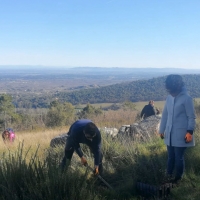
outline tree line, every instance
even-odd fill
[[[130,101],[126,101],[120,104],[112,104],[109,106],[103,108],[101,107],[96,107],[88,103],[85,107],[81,108],[73,105],[69,102],[61,102],[58,100],[52,101],[48,107],[48,108],[27,109],[17,108],[14,106],[11,95],[5,94],[0,95],[0,128],[2,132],[6,128],[11,127],[17,130],[26,130],[46,128],[51,128],[71,125],[75,120],[83,118],[89,118],[93,120],[97,120],[99,124],[105,123],[105,121],[107,125],[116,125],[118,120],[121,124],[126,123],[133,123],[139,117],[139,113],[136,109],[136,105]],[[195,101],[194,103],[197,115],[200,115],[200,104]],[[117,117],[118,115],[122,118]],[[130,120],[126,117],[131,118]]]
[[[24,130],[28,129],[28,130],[32,129],[51,128],[71,125],[75,120],[83,118],[91,118],[91,119],[95,116],[103,115],[103,109],[95,107],[88,103],[85,107],[77,109],[75,106],[68,102],[61,102],[58,100],[52,101],[48,107],[49,108],[43,109],[39,108],[35,109],[22,109],[16,108],[12,101],[12,97],[7,94],[0,95],[0,127],[2,132],[6,128],[11,127],[18,130]],[[126,102],[117,108],[119,109],[121,108],[125,110],[127,109],[132,110],[130,109],[135,109],[135,105],[131,102]]]

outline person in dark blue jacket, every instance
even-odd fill
[[[148,105],[145,105],[141,112],[141,116],[140,114],[141,119],[147,119],[145,118],[152,116],[153,115],[160,114],[157,112],[159,111],[155,109],[154,106],[154,101],[152,100],[150,100]]]
[[[66,165],[67,160],[69,160],[70,161],[74,152],[75,151],[81,159],[81,163],[86,166],[87,166],[87,161],[83,154],[83,153],[80,147],[80,143],[82,143],[88,145],[91,151],[94,155],[94,174],[96,175],[100,173],[101,174],[103,170],[102,164],[102,160],[103,156],[101,150],[101,135],[99,130],[97,127],[91,120],[87,119],[80,119],[82,120],[78,120],[72,124],[69,130],[65,148],[65,155],[62,161],[61,166],[63,170]]]

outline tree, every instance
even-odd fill
[[[48,112],[47,113],[46,122],[46,126],[49,127],[57,127],[65,125],[68,125],[72,123],[73,120],[74,122],[74,112],[75,114],[74,106],[72,104],[67,102],[63,103],[59,103],[58,101],[54,101],[50,103],[50,107]]]
[[[20,115],[15,112],[15,107],[13,103],[12,102],[12,97],[10,95],[4,94],[0,96],[0,110],[1,116],[0,118],[1,126],[4,126],[5,129],[7,126],[13,126],[21,121],[21,119]]]
[[[98,115],[102,114],[102,110],[100,108],[96,108],[90,104],[88,103],[86,107],[82,108],[84,109],[79,113],[79,118],[90,118],[90,116],[95,115],[97,116]]]
[[[1,112],[6,112],[8,114],[13,114],[15,110],[14,104],[12,102],[12,97],[6,94],[4,94],[0,96],[0,112],[3,113]]]
[[[136,105],[132,102],[131,101],[128,101],[124,102],[123,106],[124,110],[135,110]]]

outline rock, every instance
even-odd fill
[[[116,137],[118,133],[118,129],[116,128],[111,128],[103,127],[105,128],[101,128],[99,129],[101,133],[107,134],[105,135],[107,136]]]
[[[60,135],[55,137],[51,140],[50,145],[51,147],[55,147],[60,145],[64,146],[66,144],[66,140],[68,136],[66,132],[65,134]]]
[[[159,127],[161,119],[161,116],[159,115],[153,115],[137,123],[131,124],[129,129],[128,125],[123,125],[126,126],[127,128],[127,130],[123,132],[122,131],[118,133],[121,135],[129,136],[135,139],[144,140],[146,140],[152,137],[153,136],[158,134]],[[123,129],[123,126],[122,127],[119,129]]]
[[[131,125],[122,125],[119,130],[118,133],[120,135],[125,135],[123,134],[130,135],[130,129]]]

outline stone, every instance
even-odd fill
[[[99,129],[101,133],[103,133],[107,136],[116,137],[118,133],[118,129],[116,128],[111,128],[103,127],[105,128],[101,128]]]
[[[67,143],[66,142],[68,136],[66,132],[65,134],[60,135],[53,138],[50,142],[50,146],[53,147],[59,146],[59,145],[63,146]]]
[[[150,139],[153,136],[158,135],[158,132],[160,124],[161,119],[161,115],[154,115],[149,117],[137,123],[131,124],[129,128],[127,125],[127,130],[123,132],[119,132],[120,135],[129,136],[135,139],[144,140]]]

